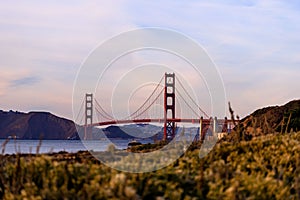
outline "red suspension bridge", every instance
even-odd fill
[[[128,116],[121,119],[116,119],[102,107],[100,103],[94,98],[92,93],[86,94],[85,98],[82,102],[81,107],[75,121],[77,121],[84,107],[84,114],[79,122],[82,123],[84,117],[84,124],[81,125],[84,127],[84,139],[88,139],[91,133],[92,127],[99,126],[115,125],[139,123],[162,123],[164,126],[163,130],[164,133],[163,140],[172,139],[176,136],[176,123],[190,123],[199,125],[199,136],[202,141],[205,137],[206,133],[210,129],[212,133],[229,132],[234,126],[234,122],[226,118],[222,119],[212,118],[202,109],[198,105],[185,88],[181,81],[176,77],[174,73],[165,73],[151,94],[138,109],[137,109]],[[187,112],[189,117],[182,118],[176,117],[176,104],[177,100],[176,97],[178,97],[184,105],[178,112]],[[154,117],[151,116],[151,110],[157,105],[159,105],[160,113]],[[98,122],[93,121],[94,111],[98,118]],[[175,87],[175,81],[181,89],[181,91]],[[161,110],[162,106],[164,110]]]

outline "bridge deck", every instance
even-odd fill
[[[104,126],[116,124],[121,124],[140,123],[164,123],[165,120],[163,119],[138,119],[134,120],[115,120],[103,122],[99,122],[87,125],[90,126]],[[187,123],[198,124],[200,123],[200,119],[185,119],[176,118],[172,119],[168,119],[166,120],[170,122],[183,123]],[[212,124],[213,120],[214,119],[202,119],[202,123],[203,125],[207,125]],[[221,119],[217,119],[217,123],[222,123],[222,124],[226,122],[228,123],[232,123],[232,120]]]

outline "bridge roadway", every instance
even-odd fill
[[[116,120],[101,122],[94,123],[87,125],[87,127],[96,126],[104,126],[116,124],[121,124],[140,123],[163,123],[166,121],[163,119],[138,119],[134,120]],[[170,122],[183,123],[187,123],[198,124],[200,123],[200,119],[187,119],[176,118],[172,119],[168,119],[166,120]],[[209,125],[213,123],[213,118],[209,119],[202,119],[202,124],[205,125]],[[220,124],[228,123],[232,123],[232,120],[222,119],[217,119],[217,123]]]

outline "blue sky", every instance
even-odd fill
[[[72,91],[75,78],[81,64],[91,51],[106,39],[121,32],[143,27],[159,27],[172,29],[180,32],[192,38],[204,47],[219,69],[224,82],[227,98],[240,116],[244,116],[261,107],[271,105],[283,104],[291,100],[300,98],[299,87],[300,81],[300,3],[296,0],[228,1],[201,1],[191,0],[185,1],[173,0],[157,1],[123,0],[116,1],[1,1],[0,6],[0,109],[25,111],[36,110],[46,110],[65,117],[72,118]]]

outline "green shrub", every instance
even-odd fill
[[[155,199],[159,197],[167,199],[295,199],[300,198],[300,132],[282,135],[265,136],[234,144],[227,142],[218,143],[206,157],[199,159],[199,149],[191,148],[180,159],[163,169],[154,172],[137,174],[120,172],[110,168],[96,160],[87,152],[79,152],[75,154],[66,153],[43,155],[13,155],[1,156],[0,169],[0,199],[130,199]],[[143,150],[149,147],[145,146]]]

